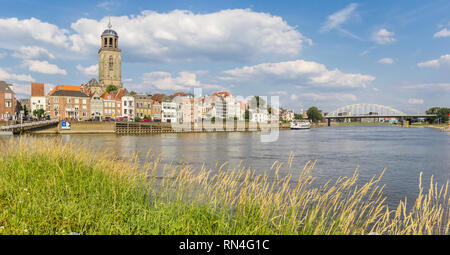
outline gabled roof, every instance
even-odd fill
[[[13,90],[11,88],[12,85],[7,83],[3,81],[0,81],[0,92],[8,92],[13,93]]]
[[[167,95],[163,94],[155,94],[152,96],[152,100],[158,101],[160,104],[163,100],[163,98]]]
[[[114,100],[118,101],[122,99],[122,97],[126,95],[127,94],[127,90],[125,89],[119,89],[119,90],[108,92],[110,93],[106,92],[101,96],[103,99],[110,100]]]
[[[58,91],[77,91],[86,94],[86,96],[89,95],[88,89],[86,87],[82,86],[72,86],[62,85],[58,85],[48,94],[51,96],[56,96],[54,93]],[[57,93],[60,94],[62,93]]]
[[[222,96],[227,97],[231,96],[230,92],[216,92],[211,96]]]
[[[49,96],[55,96],[72,97],[89,97],[89,95],[81,91],[65,90],[58,90],[54,92]]]

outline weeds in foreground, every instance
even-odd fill
[[[204,167],[195,170],[189,163],[163,163],[161,157],[149,151],[141,164],[136,154],[125,158],[118,158],[107,152],[95,152],[84,145],[71,143],[65,144],[56,139],[24,137],[0,144],[0,234],[199,234],[367,234],[371,232],[382,234],[448,234],[450,226],[448,184],[439,187],[431,178],[429,192],[424,192],[420,175],[419,194],[411,209],[407,209],[407,200],[401,201],[397,208],[391,209],[386,205],[380,182],[384,172],[362,185],[357,185],[358,170],[350,177],[342,177],[318,187],[314,185],[314,179],[311,174],[316,162],[310,162],[297,171],[293,166],[293,154],[285,163],[276,161],[265,174],[259,176],[252,170],[243,166],[229,167],[226,162],[211,169]],[[298,173],[280,176],[279,172],[282,167],[286,167]]]

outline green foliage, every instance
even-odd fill
[[[138,116],[135,117],[135,122],[140,122],[141,120],[142,119]]]
[[[264,109],[266,107],[266,103],[264,99],[263,99],[259,96],[254,96],[250,101],[250,108],[253,109]]]
[[[307,111],[308,119],[314,122],[315,123],[322,120],[323,118],[322,114],[317,107],[313,106],[314,107],[310,107]]]
[[[33,111],[33,116],[38,117],[36,118],[40,118],[44,117],[45,111],[42,109],[38,109]]]
[[[249,122],[250,118],[250,111],[249,110],[245,110],[244,117],[245,121],[248,122]]]
[[[114,85],[108,85],[106,89],[106,92],[109,93],[113,91],[117,91],[119,89]]]
[[[294,114],[296,120],[302,120],[303,118],[304,117],[300,114]]]
[[[450,108],[440,107],[432,107],[426,111],[426,114],[436,114],[437,116],[441,121],[441,123],[445,123],[449,121],[448,116],[450,113]]]

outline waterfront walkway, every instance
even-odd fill
[[[21,133],[25,131],[28,131],[39,128],[43,128],[53,126],[58,124],[60,122],[57,120],[47,120],[43,121],[39,121],[26,123],[3,126],[0,127],[0,132],[5,134],[9,133],[16,134]]]

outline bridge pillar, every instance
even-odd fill
[[[329,118],[327,119],[328,125],[329,126],[331,126],[331,118]]]

